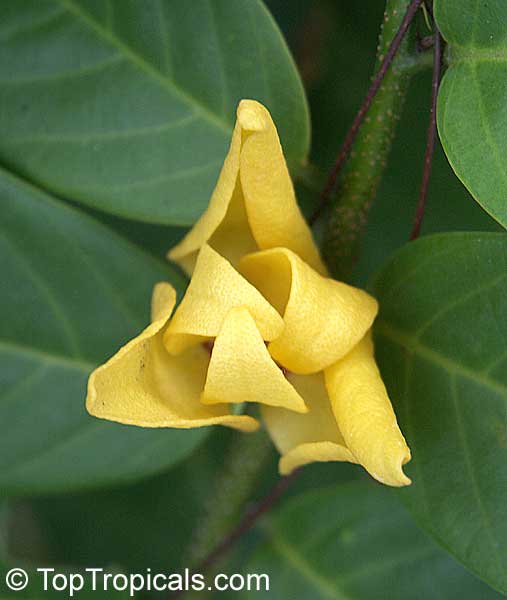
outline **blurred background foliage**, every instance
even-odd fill
[[[10,512],[6,528],[9,533],[11,555],[38,562],[86,566],[92,564],[140,571],[143,567],[173,571],[185,565],[181,549],[192,536],[203,511],[203,502],[214,496],[214,478],[222,467],[224,456],[235,434],[218,428],[186,461],[163,473],[135,484],[109,490],[45,497],[12,499],[8,501]],[[267,5],[285,36],[299,68],[309,100],[312,128],[311,164],[324,174],[329,169],[345,133],[367,89],[374,64],[378,32],[384,9],[384,0],[370,0],[366,2],[323,0],[268,0]],[[407,242],[412,223],[421,173],[428,117],[431,72],[427,71],[416,76],[412,82],[387,169],[371,213],[361,257],[355,273],[355,280],[364,284],[395,249]],[[456,230],[498,231],[499,227],[472,199],[453,173],[441,149],[437,147],[423,233]],[[353,590],[353,598],[425,598],[431,590],[437,597],[493,598],[497,596],[481,583],[463,584],[464,570],[448,557],[445,564],[429,566],[420,588],[414,590],[412,581],[404,582],[395,596],[371,589]],[[184,228],[137,223],[87,208],[87,212],[159,257],[185,233]],[[376,486],[356,467],[340,464],[307,467],[288,495],[293,497],[322,485],[337,486],[359,480],[375,494]],[[276,478],[276,458],[274,450],[268,458],[252,497],[260,497]],[[262,531],[255,531],[246,536],[226,568],[240,568],[243,558],[262,536]],[[457,582],[455,586],[440,594],[430,584],[433,576]],[[315,598],[315,590],[280,588],[286,597]],[[390,500],[378,500],[389,514],[390,501],[394,510],[403,512],[394,493],[386,492]],[[316,199],[313,191],[298,186],[304,204],[310,206]],[[270,555],[257,558],[255,564],[259,571]],[[411,517],[404,513],[402,520],[412,532]],[[385,577],[397,577],[394,568]],[[416,538],[424,535],[414,528]],[[341,512],[339,498],[335,510]]]

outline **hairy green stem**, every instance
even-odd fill
[[[399,48],[398,52],[392,63],[372,104],[354,143],[353,148],[339,183],[339,191],[329,218],[323,246],[323,254],[333,275],[341,280],[348,280],[359,253],[361,241],[370,207],[378,189],[391,147],[397,122],[399,120],[411,76],[419,70],[431,65],[431,52],[416,53],[410,49],[410,40],[406,37]],[[410,2],[409,0],[387,0],[385,14],[378,45],[375,72],[377,72],[390,44],[399,28]]]
[[[273,446],[267,435],[263,432],[252,434],[246,434],[239,432],[232,440],[225,459],[223,468],[215,482],[214,487],[206,501],[201,519],[197,524],[185,564],[191,568],[200,566],[238,519],[239,514],[254,492],[261,474],[265,469],[269,460],[272,456]]]

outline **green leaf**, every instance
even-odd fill
[[[289,52],[274,21],[260,0],[196,0],[189,2],[174,0],[27,0],[22,3],[0,0],[0,105],[0,160],[16,172],[54,192],[111,213],[149,222],[169,224],[191,224],[205,208],[228,147],[239,99],[254,98],[268,106],[277,124],[289,162],[298,163],[306,158],[309,142],[309,121],[303,88]]]
[[[266,527],[269,538],[245,569],[250,573],[267,573],[270,577],[270,591],[264,594],[254,591],[245,594],[246,597],[293,598],[300,600],[322,598],[341,600],[370,600],[382,598],[393,600],[418,600],[426,598],[496,599],[498,595],[465,571],[416,527],[408,514],[388,490],[370,483],[353,483],[314,490],[293,499],[269,519]]]
[[[439,94],[438,109],[438,125],[441,140],[448,158],[456,174],[481,206],[503,226],[507,227],[507,90],[507,5],[506,0],[435,0],[435,16],[442,33],[449,45],[450,66],[443,79]]]
[[[378,360],[402,427],[413,452],[413,460],[406,468],[414,484],[400,493],[419,522],[442,544],[469,568],[502,593],[507,593],[507,342],[507,235],[491,233],[454,233],[426,237],[403,248],[379,275],[374,290],[381,308],[376,327]]]
[[[33,549],[36,544],[26,535],[22,535],[22,523],[14,518],[19,513],[21,520],[28,507],[34,523],[35,538],[44,538],[47,552],[43,559],[50,564],[66,563],[84,566],[118,564],[134,574],[150,567],[154,572],[179,572],[188,567],[186,553],[210,496],[214,493],[215,479],[222,469],[230,440],[236,433],[224,428],[214,430],[195,453],[166,472],[129,486],[42,498],[15,500],[10,501],[11,512],[14,516],[11,525],[11,542],[19,555],[34,560]]]
[[[185,280],[169,266],[149,256],[105,227],[0,170],[0,195],[2,206],[0,229],[0,252],[2,281],[0,337],[0,489],[4,494],[61,491],[133,480],[164,469],[190,452],[202,438],[205,431],[153,430],[124,426],[92,418],[85,411],[84,404],[87,376],[92,368],[106,359],[148,323],[151,287],[156,281],[169,280],[181,291]]]

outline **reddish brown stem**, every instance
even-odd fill
[[[205,571],[219,560],[234,544],[242,535],[249,531],[259,518],[264,514],[269,511],[272,507],[284,493],[299,474],[298,469],[290,474],[279,479],[268,495],[262,499],[249,510],[245,514],[237,526],[228,536],[224,538],[200,565],[200,570]]]
[[[433,68],[431,98],[430,115],[428,129],[423,171],[418,200],[412,231],[409,240],[413,240],[419,237],[426,206],[430,178],[432,167],[435,143],[437,133],[436,114],[438,91],[441,77],[442,57],[442,39],[436,23],[433,23],[434,31],[433,58]]]
[[[272,508],[289,487],[299,474],[300,470],[298,468],[289,475],[280,478],[270,492],[250,509],[245,514],[238,524],[211,552],[194,570],[199,573],[204,573],[229,551],[240,538],[252,528],[259,518]],[[170,595],[171,600],[182,597],[187,590],[182,590]]]
[[[424,0],[413,0],[408,7],[402,22],[388,49],[379,69],[353,122],[346,136],[324,188],[320,196],[320,202],[309,219],[309,223],[313,225],[321,215],[326,207],[329,201],[339,175],[347,159],[354,141],[361,126],[388,70],[407,32],[410,25],[423,1]]]

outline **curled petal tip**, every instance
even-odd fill
[[[259,131],[265,129],[268,123],[266,119],[266,110],[259,102],[252,100],[245,99],[240,101],[237,111],[237,117],[241,127],[245,130],[250,131]]]
[[[151,306],[151,321],[154,322],[160,320],[167,320],[171,313],[176,302],[176,292],[173,286],[166,282],[159,282],[155,284],[152,295]]]
[[[301,444],[297,446],[282,456],[279,461],[279,473],[283,476],[289,475],[297,469],[307,464],[318,462],[355,462],[354,458],[348,449],[343,445],[328,441],[321,441],[319,442],[309,442]]]
[[[363,467],[376,479],[382,483],[398,487],[411,484],[410,479],[403,473],[402,466],[410,460],[410,451],[399,428],[391,402],[375,361],[371,332],[368,332],[358,345],[345,357],[326,370],[325,374],[327,387],[336,419],[348,447]]]
[[[245,99],[240,102],[237,111],[237,119],[228,153],[207,210],[179,244],[168,252],[168,258],[174,260],[189,274],[193,273],[197,252],[207,242],[234,265],[238,264],[240,257],[257,249],[266,249],[281,246],[290,248],[322,273],[326,272],[311,232],[297,204],[296,198],[276,129],[268,110],[257,101]]]
[[[399,442],[399,452],[397,456],[394,452],[390,453],[389,459],[385,461],[384,468],[381,472],[370,471],[370,474],[378,481],[386,485],[389,485],[395,487],[404,487],[412,484],[411,479],[403,472],[403,466],[411,460],[411,455],[410,450],[404,442]]]

